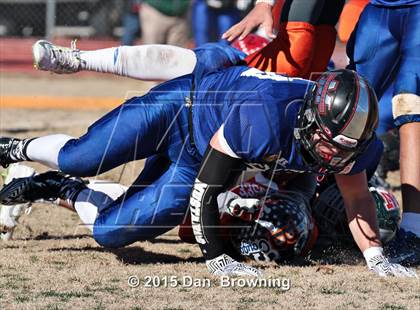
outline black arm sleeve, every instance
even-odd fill
[[[237,178],[243,169],[242,160],[235,158],[229,156],[216,150],[209,146],[206,151],[190,197],[190,207],[193,232],[206,260],[214,258],[224,253],[223,242],[220,237],[219,230],[219,220],[220,218],[217,201],[217,196],[228,188]]]

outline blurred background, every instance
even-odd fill
[[[71,39],[78,39],[81,48],[92,49],[118,45],[130,45],[143,43],[163,43],[191,47],[218,40],[221,34],[238,21],[253,7],[253,0],[0,0],[0,71],[31,70],[31,60],[30,47],[37,39],[42,38],[68,46]]]

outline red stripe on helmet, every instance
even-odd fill
[[[334,74],[330,74],[330,75],[326,80],[323,87],[321,94],[320,102],[318,105],[318,112],[320,115],[324,115],[326,114],[326,110],[325,97],[327,93],[329,84],[336,76],[335,72]]]

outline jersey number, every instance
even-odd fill
[[[285,76],[279,75],[273,72],[264,72],[254,68],[244,71],[241,75],[241,76],[248,77],[255,77],[259,79],[268,79],[278,81],[292,81],[296,79],[297,78],[290,78]]]

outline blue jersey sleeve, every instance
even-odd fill
[[[244,103],[233,104],[227,117],[224,123],[224,129],[223,133],[227,143],[231,150],[239,157],[248,162],[261,162],[265,156],[277,154],[280,150],[279,118],[272,116],[277,114],[276,111],[270,111],[267,105],[261,103],[261,101],[254,100],[250,100]]]
[[[241,64],[245,58],[246,54],[234,48],[227,44],[221,43],[208,43],[194,49],[195,55],[196,53],[197,62],[195,67],[193,73],[196,78],[200,78],[209,73],[217,71],[230,66]]]
[[[353,175],[361,172],[365,170],[369,172],[374,172],[378,166],[383,150],[383,144],[379,138],[375,137],[368,147],[365,152],[358,156],[352,168],[348,174]]]

